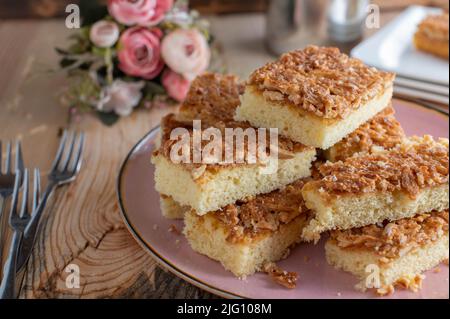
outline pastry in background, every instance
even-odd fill
[[[414,37],[414,43],[417,48],[422,51],[427,52],[445,59],[448,60],[449,56],[449,17],[448,12],[436,15],[429,15],[420,23]]]

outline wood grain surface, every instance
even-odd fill
[[[119,215],[115,190],[117,173],[124,157],[135,142],[151,127],[157,124],[160,116],[171,109],[148,112],[138,112],[120,122],[112,128],[103,126],[95,119],[86,119],[81,128],[87,133],[86,153],[84,167],[76,182],[60,191],[49,208],[47,216],[27,272],[22,292],[24,298],[59,297],[104,298],[115,297],[182,298],[205,297],[203,292],[191,287],[172,275],[157,269],[155,262],[136,243],[126,229]],[[80,289],[66,288],[66,277],[68,273],[63,270],[71,263],[80,267]]]
[[[0,21],[0,58],[2,69],[0,76],[0,140],[20,139],[23,143],[24,155],[27,167],[41,167],[43,178],[47,173],[57,148],[60,130],[65,127],[85,131],[87,135],[85,158],[82,171],[75,182],[58,190],[47,207],[42,229],[32,256],[27,267],[21,291],[21,298],[118,298],[122,297],[139,298],[206,298],[211,296],[158,267],[148,254],[142,250],[127,231],[119,215],[115,191],[115,184],[120,164],[130,149],[146,132],[159,123],[161,116],[174,110],[170,108],[136,112],[132,116],[122,119],[116,126],[106,127],[95,118],[87,117],[78,123],[67,124],[67,110],[61,107],[57,97],[65,82],[65,74],[56,72],[57,58],[53,47],[64,44],[70,31],[65,28],[62,20],[48,20],[39,22],[11,20],[7,22]],[[80,289],[66,287],[65,280],[68,273],[64,271],[69,264],[76,264],[80,270]]]
[[[158,123],[162,115],[174,109],[155,109],[137,112],[112,127],[106,127],[94,118],[86,117],[80,123],[71,123],[70,128],[86,131],[87,137],[85,160],[82,171],[76,181],[68,186],[58,189],[46,210],[46,217],[35,248],[26,270],[21,291],[21,298],[210,298],[215,297],[191,285],[158,267],[151,257],[142,250],[127,231],[120,218],[115,191],[115,184],[120,164],[133,145],[147,132]],[[64,45],[71,31],[65,28],[63,20],[22,20],[0,20],[0,140],[21,139],[23,144],[24,154],[27,167],[39,167],[44,177],[48,170],[55,153],[61,128],[68,127],[67,110],[60,106],[58,95],[67,81],[63,73],[54,71],[57,67],[57,57],[53,48]],[[264,48],[264,16],[259,14],[210,17],[212,31],[224,48],[224,57],[229,71],[245,78],[253,69],[273,59]],[[80,268],[80,288],[66,288],[66,267],[73,264]],[[397,13],[382,16],[383,23],[394,17]]]

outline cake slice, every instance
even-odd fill
[[[436,141],[430,136],[420,137],[414,137],[406,140],[391,151],[382,151],[369,155],[355,156],[339,162],[322,164],[319,169],[322,179],[315,181],[308,182],[302,192],[307,207],[314,211],[314,216],[309,222],[303,233],[304,238],[308,240],[318,240],[320,233],[329,230],[339,229],[343,230],[377,223],[386,220],[390,221],[413,216],[419,213],[429,212],[434,210],[441,211],[449,208],[448,159],[448,139],[441,139]]]
[[[303,50],[295,51],[285,54],[277,61],[269,63],[254,72],[250,77],[246,85],[245,92],[241,99],[241,104],[236,111],[235,119],[248,121],[255,127],[278,128],[280,134],[303,144],[323,149],[328,149],[388,106],[392,96],[394,75],[365,65],[359,60],[347,56],[335,48],[309,46]]]
[[[326,159],[333,162],[343,160],[356,154],[367,154],[380,149],[390,150],[402,142],[405,137],[405,134],[400,124],[394,116],[395,112],[391,105],[378,114],[373,118],[359,127],[359,128],[339,142],[324,152]]]
[[[417,48],[418,49],[435,55],[448,60],[449,56],[449,17],[448,12],[436,15],[429,15],[420,23],[414,37],[414,43]]]
[[[258,196],[247,201],[239,201],[234,204],[227,205],[223,209],[200,216],[193,212],[186,212],[184,233],[190,244],[192,249],[213,259],[221,262],[224,267],[238,277],[244,277],[259,271],[265,271],[265,265],[279,260],[287,256],[290,247],[294,244],[298,243],[309,212],[304,205],[301,194],[301,190],[304,184],[304,180],[299,180],[287,186],[281,190]]]
[[[394,292],[394,285],[415,290],[419,289],[423,277],[421,273],[435,267],[449,258],[448,210],[444,211],[421,214],[411,218],[407,218],[391,222],[387,222],[344,231],[338,230],[331,232],[330,237],[325,246],[327,261],[334,266],[358,276],[362,281],[356,286],[363,290],[370,288],[375,288],[382,295]]]
[[[164,217],[168,219],[183,219],[186,212],[190,211],[190,207],[186,206],[182,206],[180,205],[169,196],[168,196],[161,194],[160,197],[160,206],[161,212]]]
[[[264,136],[260,139],[260,132],[251,127],[249,123],[234,121],[233,116],[235,109],[239,103],[240,85],[235,77],[206,74],[194,80],[187,98],[181,108],[180,114],[171,114],[163,118],[161,125],[161,139],[159,148],[154,152],[151,159],[155,166],[155,177],[156,189],[161,195],[169,196],[181,206],[187,206],[193,209],[200,215],[213,211],[247,197],[269,192],[282,187],[298,179],[310,176],[311,163],[315,160],[316,150],[277,135],[276,144],[268,140],[264,152],[276,160],[268,163],[258,157],[252,162],[249,154],[248,139],[244,139],[242,146],[233,139],[227,139],[226,130],[231,129],[250,130],[255,132],[255,148],[260,148],[260,140],[264,141]],[[226,162],[222,152],[220,158],[206,156],[200,163],[194,161],[194,155],[195,147],[193,143],[187,144],[189,156],[186,161],[173,161],[173,154],[174,146],[179,140],[171,138],[171,134],[178,129],[184,129],[186,135],[191,142],[194,138],[193,119],[201,120],[201,127],[202,131],[212,128],[218,129],[221,136],[213,140],[201,140],[202,153],[211,142],[219,143],[223,151],[230,150],[232,155],[231,161]],[[265,170],[271,164],[270,170]],[[182,139],[186,136],[176,137]]]

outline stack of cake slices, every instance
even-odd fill
[[[194,250],[220,262],[229,271],[241,278],[259,271],[267,272],[275,281],[289,288],[295,287],[296,274],[279,269],[274,263],[288,256],[290,249],[299,242],[317,242],[324,233],[330,233],[325,247],[327,259],[330,264],[361,277],[361,288],[367,287],[367,266],[378,266],[380,277],[375,287],[379,293],[390,293],[396,284],[416,289],[420,284],[420,273],[437,265],[448,257],[448,140],[429,137],[406,137],[395,115],[391,104],[394,75],[374,69],[341,53],[338,49],[310,46],[302,50],[291,52],[253,72],[244,84],[232,75],[204,74],[193,82],[189,93],[178,114],[171,114],[162,119],[160,145],[151,158],[155,166],[156,189],[161,195],[161,209],[166,218],[184,218],[184,233]],[[266,163],[245,161],[237,163],[192,163],[195,146],[189,143],[190,152],[187,161],[173,161],[173,149],[177,142],[171,134],[181,127],[186,137],[195,137],[195,120],[201,120],[201,129],[215,128],[222,132],[230,128],[251,129],[276,128],[278,133],[276,149],[277,168],[269,173],[260,170]],[[221,142],[227,149],[229,141],[222,137]],[[243,158],[247,160],[247,150],[244,146]]]
[[[265,172],[258,163],[206,163],[173,163],[171,153],[175,141],[170,136],[174,129],[184,128],[191,137],[194,133],[193,120],[200,120],[202,131],[212,128],[217,128],[222,132],[229,128],[245,130],[252,127],[248,122],[234,120],[235,111],[240,103],[240,96],[245,88],[234,75],[205,74],[194,80],[186,99],[180,108],[179,113],[166,116],[161,123],[161,139],[159,149],[154,152],[151,160],[155,165],[155,176],[156,188],[161,195],[161,207],[163,215],[169,218],[184,218],[185,224],[184,233],[193,249],[221,262],[225,268],[239,277],[244,277],[262,269],[269,263],[281,259],[292,245],[300,241],[301,233],[307,218],[306,210],[300,193],[305,180],[311,176],[311,167],[316,158],[316,149],[291,140],[283,136],[278,136],[278,166],[273,172]],[[294,280],[286,273],[286,285],[293,285]],[[227,141],[223,133],[220,143],[226,145]],[[277,273],[273,266],[272,273]]]

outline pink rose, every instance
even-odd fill
[[[160,40],[159,36],[161,33],[142,27],[134,27],[125,31],[120,38],[119,43],[119,49],[118,53],[119,67],[122,71],[128,75],[140,77],[150,80],[158,76],[164,67],[164,63],[160,54]]]
[[[161,46],[161,53],[167,65],[174,71],[182,75],[189,80],[193,80],[198,75],[205,71],[209,65],[211,53],[205,37],[200,32],[195,29],[177,29],[166,36],[163,40]]]
[[[156,25],[163,20],[165,13],[170,10],[173,5],[173,0],[108,0],[108,9],[110,14],[119,22],[128,26],[134,25],[147,26],[152,26]]]
[[[115,44],[118,39],[119,35],[119,28],[115,22],[109,21],[101,20],[92,25],[90,32],[90,39],[93,44],[98,47],[103,48],[107,48],[111,47]]]
[[[162,79],[162,83],[167,92],[169,96],[177,101],[182,102],[186,97],[188,93],[190,86],[190,81],[186,79],[180,74],[176,73],[169,69],[167,69],[163,72]]]

